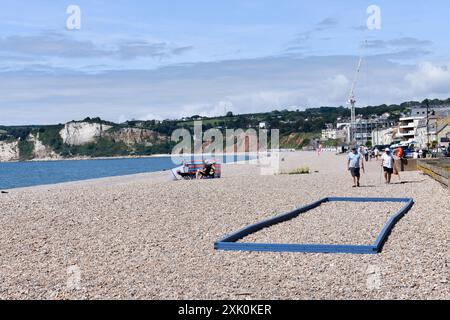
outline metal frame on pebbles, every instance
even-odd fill
[[[215,250],[238,251],[258,251],[281,252],[329,253],[368,254],[375,254],[380,253],[389,234],[396,223],[410,210],[414,203],[414,200],[410,198],[355,198],[333,197],[328,197],[290,212],[257,223],[246,227],[225,237],[215,243]],[[341,245],[319,244],[278,244],[256,243],[246,243],[236,242],[249,235],[257,232],[265,228],[296,218],[301,214],[313,209],[326,202],[385,202],[406,203],[401,209],[387,221],[373,245]]]

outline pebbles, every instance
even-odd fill
[[[263,176],[256,165],[226,165],[223,169],[223,179],[217,180],[169,182],[168,173],[149,174],[10,191],[0,195],[0,299],[222,299],[237,298],[268,299],[450,299],[448,278],[450,263],[450,204],[448,192],[433,180],[416,172],[402,173],[402,180],[409,183],[388,185],[380,183],[380,163],[372,162],[367,165],[367,174],[362,177],[363,188],[351,189],[352,181],[345,169],[346,157],[325,153],[318,157],[314,152],[286,153],[282,171],[307,166],[320,173],[297,176]],[[396,224],[380,255],[353,255],[235,252],[214,251],[213,243],[224,235],[248,225],[329,196],[413,197],[416,205]],[[393,210],[383,203],[375,209],[343,210],[340,204],[332,210],[312,211],[299,220],[276,227],[291,228],[294,232],[279,231],[265,236],[286,241],[343,241],[342,231],[350,232],[346,241],[371,241]]]
[[[369,202],[365,203],[351,202],[329,202],[300,215],[292,220],[275,225],[248,236],[240,242],[277,243],[293,243],[359,245],[370,245],[374,243],[376,238],[384,225],[390,217],[400,210],[402,204],[383,203]]]

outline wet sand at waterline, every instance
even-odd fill
[[[393,185],[385,185],[381,180],[380,162],[369,162],[360,188],[352,188],[352,181],[346,169],[346,158],[329,153],[296,152],[283,154],[282,171],[287,172],[298,167],[309,166],[312,174],[263,176],[255,164],[237,164],[223,165],[223,179],[196,181],[170,181],[170,172],[146,174],[12,190],[7,194],[0,194],[0,299],[237,299],[450,299],[450,201],[447,190],[433,180],[417,172],[401,173],[403,185],[393,176]],[[329,196],[382,197],[414,197],[414,207],[396,225],[388,239],[381,254],[375,255],[236,252],[214,251],[214,242],[225,235],[248,225]],[[324,210],[306,220],[277,225],[275,229],[262,230],[254,239],[293,242],[305,239],[323,243],[336,243],[343,229],[348,231],[344,243],[364,244],[375,236],[392,209],[389,204],[365,206],[331,207],[330,217]]]

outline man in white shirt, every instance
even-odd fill
[[[386,185],[391,183],[391,179],[394,169],[395,162],[394,158],[391,153],[391,149],[387,148],[382,156],[382,160],[381,165],[383,167],[384,173],[385,181]]]
[[[352,147],[352,152],[348,154],[347,159],[348,157],[348,162],[347,166],[353,178],[354,183],[353,187],[360,187],[360,168],[362,168],[363,172],[365,172],[363,156],[358,152],[358,148],[354,147],[353,149]]]

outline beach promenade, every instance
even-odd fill
[[[392,185],[385,185],[381,179],[380,162],[372,161],[367,164],[361,188],[352,188],[352,181],[346,169],[346,157],[330,153],[294,152],[283,154],[282,171],[287,172],[298,167],[309,166],[311,174],[264,176],[260,174],[261,168],[253,164],[237,164],[223,165],[223,179],[196,181],[171,181],[170,172],[144,174],[14,190],[0,196],[0,299],[312,299],[450,299],[450,198],[446,189],[429,177],[418,172],[401,173],[402,183],[394,176]],[[379,255],[234,252],[214,251],[214,242],[226,235],[245,226],[329,196],[380,197],[414,197],[415,205],[396,225]],[[242,241],[338,243],[363,244],[372,242],[389,216],[397,209],[389,204],[352,205],[340,204],[312,211],[294,221],[264,231]]]

